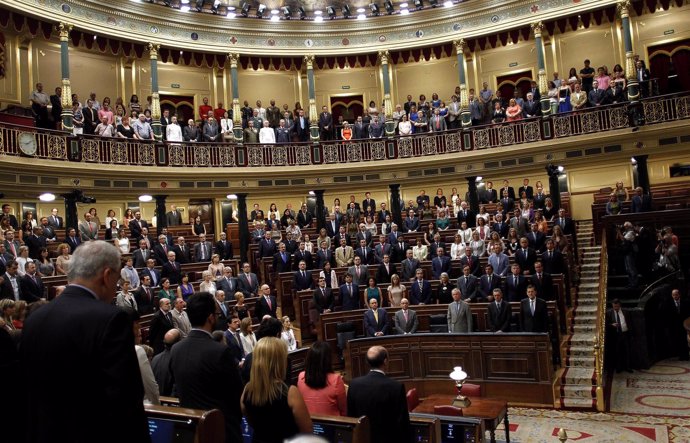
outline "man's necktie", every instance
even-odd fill
[[[535,310],[535,303],[533,299],[530,299],[530,309],[532,316],[534,316]]]
[[[617,331],[620,332],[622,331],[622,326],[620,320],[619,313],[616,311],[614,311],[615,313],[617,327]]]
[[[270,297],[265,297],[267,304],[269,308],[269,310],[272,310],[272,305]]]
[[[379,320],[378,314],[378,310],[373,310],[373,314],[376,322],[377,324]]]
[[[501,308],[501,304],[498,302],[496,302],[496,307],[498,312],[500,312]]]
[[[250,286],[252,286],[251,274],[247,273],[248,274],[245,274],[247,281]]]
[[[408,320],[408,311],[406,310],[403,311],[404,318],[407,323]]]

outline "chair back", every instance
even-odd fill
[[[408,390],[406,396],[407,401],[408,411],[411,412],[419,405],[419,397],[416,388],[411,388],[413,389]]]
[[[476,384],[468,383],[464,383],[461,389],[460,393],[465,396],[472,397],[481,397],[481,386]]]

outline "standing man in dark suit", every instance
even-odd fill
[[[177,209],[176,205],[171,205],[170,210],[166,215],[166,226],[177,226],[182,224],[182,217],[181,213]]]
[[[388,367],[388,354],[386,349],[380,346],[374,346],[367,351],[367,361],[370,367],[370,372],[366,375],[353,379],[349,387],[347,398],[347,410],[350,417],[368,416],[370,423],[370,441],[378,443],[408,443],[412,441],[405,387],[402,383],[389,378],[384,374]]]
[[[271,295],[271,289],[269,285],[265,284],[260,288],[261,294],[255,306],[255,316],[261,321],[264,316],[268,315],[274,318],[277,318],[277,302],[276,297]]]
[[[359,246],[354,252],[355,256],[360,257],[362,264],[368,265],[376,263],[375,256],[375,252],[372,248],[368,246],[366,239],[363,238],[359,240]],[[358,233],[358,237],[359,235],[362,233]]]
[[[81,245],[81,241],[74,228],[68,228],[67,233],[65,239],[65,243],[69,244],[71,251],[69,252],[74,253],[77,248]]]
[[[515,263],[519,264],[521,269],[527,274],[534,273],[534,266],[537,260],[537,254],[534,249],[530,247],[529,242],[525,236],[520,239],[520,247],[515,253]]]
[[[211,336],[219,309],[209,293],[198,293],[191,296],[187,302],[187,311],[192,327],[188,337],[173,347],[170,364],[181,407],[205,410],[218,409],[222,411],[225,421],[225,443],[234,443],[242,441],[240,399],[242,387],[237,361],[228,346],[215,342]]]
[[[165,335],[169,330],[174,328],[173,320],[171,312],[170,313],[172,306],[169,299],[163,297],[159,302],[159,309],[152,318],[149,333],[149,342],[154,351],[155,354],[161,353],[164,349],[163,339]]]
[[[621,309],[621,302],[617,299],[612,300],[612,308],[606,312],[606,326],[607,338],[612,341],[610,348],[613,352],[610,359],[618,373],[625,371],[632,373],[630,362],[630,326],[628,314],[625,310]]]
[[[554,225],[559,225],[564,235],[575,235],[576,230],[575,225],[572,218],[568,217],[564,208],[560,208],[558,211],[558,216],[554,220]]]
[[[542,252],[541,261],[545,272],[551,274],[564,274],[566,266],[563,254],[559,250],[555,249],[555,244],[552,239],[549,238],[546,242],[546,251]]]
[[[521,199],[522,195],[522,192],[525,192],[526,196],[529,200],[532,200],[534,195],[533,187],[529,185],[529,180],[530,179],[526,178],[523,181],[523,186],[521,186],[518,190],[518,195]]]
[[[242,271],[238,277],[238,288],[243,294],[245,298],[256,297],[259,291],[259,284],[258,279],[255,273],[251,272],[251,268],[249,263],[244,263],[242,267]],[[259,320],[261,319],[259,316]]]
[[[168,254],[168,260],[162,267],[161,278],[168,278],[171,284],[173,285],[181,283],[181,268],[180,263],[176,261],[176,257],[174,252],[170,251]]]
[[[424,274],[423,269],[419,268],[415,270],[415,278],[412,282],[410,289],[410,293],[409,300],[412,305],[427,304],[431,301],[431,286],[429,281],[424,279]]]
[[[668,336],[668,342],[680,361],[687,361],[689,358],[689,354],[687,338],[687,333],[682,323],[690,316],[690,300],[686,297],[681,297],[679,289],[673,289],[670,298],[665,301],[662,306],[662,312],[666,320],[666,324]]]
[[[90,98],[87,101],[87,107],[82,109],[83,121],[83,133],[87,135],[93,135],[95,131],[96,126],[100,123],[98,116],[97,110],[93,106],[93,102]]]
[[[211,242],[206,241],[206,235],[202,233],[199,237],[199,241],[194,247],[194,262],[205,262],[210,261],[213,253],[213,248]]]
[[[304,110],[299,110],[299,114],[295,120],[294,119],[293,131],[296,135],[299,142],[305,142],[309,140],[310,134],[310,125],[309,120],[304,114]]]
[[[386,311],[382,308],[378,308],[378,301],[373,297],[369,302],[369,308],[364,314],[364,328],[367,337],[376,337],[388,335],[390,327]]]
[[[128,227],[130,228],[131,237],[137,238],[141,237],[143,228],[148,228],[148,223],[144,220],[141,219],[141,211],[136,211],[134,215],[134,219],[130,220]]]
[[[544,272],[543,266],[541,262],[536,262],[534,266],[534,272],[530,279],[530,284],[534,286],[538,294],[540,294],[542,299],[549,301],[554,300],[553,280],[551,275]]]
[[[416,333],[418,326],[418,320],[416,312],[413,310],[409,309],[409,299],[403,298],[400,303],[402,309],[396,312],[394,318],[394,322],[396,334],[403,335]]]
[[[223,276],[217,280],[216,284],[218,289],[222,290],[226,295],[226,299],[230,300],[234,300],[234,295],[238,290],[238,281],[233,275],[233,268],[229,266],[225,266],[223,272]]]
[[[511,266],[511,273],[507,275],[504,284],[504,294],[509,302],[517,302],[522,300],[526,295],[527,280],[525,276],[520,273],[521,269],[519,264],[515,263]]]
[[[328,108],[324,105],[322,108],[322,112],[319,117],[318,124],[320,136],[321,141],[330,141],[333,137],[333,119],[332,114],[328,112]]]
[[[340,223],[337,219],[335,213],[330,213],[327,222],[326,220],[325,228],[328,236],[332,238],[336,236],[340,231]],[[336,244],[340,244],[340,242],[336,240]]]
[[[245,355],[242,343],[240,337],[240,318],[235,314],[227,319],[227,328],[224,333],[226,344],[231,351],[234,359],[238,364],[244,360]]]
[[[154,246],[153,251],[153,255],[156,260],[157,264],[160,266],[164,265],[167,260],[167,256],[168,252],[172,251],[172,248],[167,244],[167,240],[166,236],[161,234],[158,238],[158,243]],[[143,240],[139,243],[145,247],[146,242]]]
[[[218,254],[221,260],[227,260],[232,259],[233,255],[233,247],[231,242],[227,240],[227,236],[225,232],[221,232],[220,239],[216,242],[215,247],[215,253]]]
[[[305,243],[300,241],[298,249],[293,255],[293,263],[298,265],[298,268],[301,261],[305,262],[306,268],[308,270],[313,269],[313,258],[311,253],[305,249]]]
[[[48,217],[48,221],[49,225],[55,228],[59,229],[64,227],[63,218],[58,215],[58,209],[54,207],[51,211],[51,215]],[[3,204],[3,210],[4,208],[5,204],[4,206]]]
[[[468,208],[467,202],[463,201],[460,205],[460,210],[457,217],[458,225],[461,225],[463,221],[467,223],[468,228],[476,228],[476,216],[475,212]]]
[[[0,284],[0,299],[5,299],[18,300],[23,299],[21,291],[20,278],[18,271],[18,264],[14,259],[7,261],[5,273],[2,276],[2,281]]]
[[[15,231],[19,229],[19,225],[16,217],[12,214],[11,213],[11,205],[7,204],[3,204],[2,207],[2,215],[8,217],[11,225]]]
[[[153,291],[151,288],[151,276],[142,274],[141,279],[141,284],[134,293],[134,296],[139,314],[144,315],[153,313],[154,309],[153,303],[154,301],[154,296]]]
[[[26,274],[22,277],[21,277],[19,282],[20,286],[21,298],[28,303],[31,303],[46,298],[46,289],[39,275],[37,275],[35,262],[27,262],[25,267]]]
[[[316,253],[316,263],[315,265],[317,269],[322,269],[327,261],[333,267],[335,262],[333,253],[331,249],[327,248],[327,243],[324,241],[322,241],[320,246]]]
[[[432,259],[432,271],[433,279],[440,279],[441,274],[444,273],[451,274],[451,261],[450,257],[444,255],[444,249],[439,246],[436,250],[436,257]]]
[[[464,265],[462,269],[463,269],[463,275],[458,278],[456,287],[461,290],[462,299],[466,301],[475,301],[477,297],[478,280],[476,276],[471,273],[471,269],[469,265]]]
[[[495,288],[493,292],[494,301],[488,304],[488,315],[489,327],[492,332],[510,332],[510,323],[512,316],[511,304],[503,300],[503,294],[500,288]]]
[[[310,328],[315,328],[319,322],[321,314],[333,312],[335,301],[331,288],[326,288],[326,279],[323,277],[319,277],[318,282],[318,287],[314,289],[312,299],[309,305],[309,312]]]
[[[470,269],[470,273],[476,277],[479,277],[481,274],[480,259],[478,256],[473,255],[473,251],[471,247],[467,246],[465,249],[465,253],[460,259],[460,266],[463,268],[468,265]],[[463,294],[464,297],[464,291]]]
[[[359,287],[353,284],[353,276],[347,272],[345,275],[345,283],[339,287],[339,292],[341,301],[342,309],[348,311],[362,308],[361,307],[361,302],[359,296]]]
[[[535,287],[530,284],[527,288],[527,297],[521,301],[520,308],[520,318],[521,330],[524,332],[530,332],[539,333],[548,332],[548,315],[546,302],[542,299],[537,297],[537,292]]]
[[[397,274],[396,265],[390,262],[390,257],[387,253],[383,257],[383,262],[378,265],[378,268],[375,276],[377,283],[390,283],[392,275]]]
[[[546,237],[543,233],[539,232],[537,223],[531,223],[531,230],[526,236],[528,240],[529,246],[535,250],[535,251],[540,253],[544,250]]]
[[[189,263],[191,262],[191,248],[187,245],[183,236],[177,237],[177,242],[175,246],[173,246],[173,252],[175,252],[177,261],[182,264]]]
[[[40,226],[36,226],[38,227],[33,228],[33,233],[24,239],[25,244],[29,249],[29,257],[34,260],[38,260],[39,258],[41,248],[45,248],[47,244],[47,240],[43,235],[43,228]]]
[[[479,284],[477,296],[478,301],[491,301],[493,289],[497,288],[501,288],[501,278],[493,272],[494,270],[492,264],[487,264],[485,267],[485,274],[481,276],[479,280]]]
[[[391,258],[392,262],[397,263],[401,263],[407,258],[411,258],[412,250],[409,244],[405,242],[404,238],[401,233],[395,240],[393,236],[395,234],[392,232],[389,237],[391,244]],[[407,280],[413,276],[413,273],[412,273]]]
[[[273,272],[277,274],[290,271],[292,267],[291,258],[290,254],[286,252],[286,248],[285,244],[281,242],[278,246],[278,252],[275,253],[273,257]]]
[[[379,236],[379,243],[375,246],[374,251],[374,255],[375,261],[373,262],[379,264],[383,262],[384,255],[389,255],[389,258],[392,254],[392,249],[391,245],[387,241],[387,237],[383,234]]]
[[[401,263],[401,282],[408,282],[414,278],[417,270],[420,265],[420,261],[413,257],[413,252],[411,249],[407,249],[406,252],[407,256]]]
[[[503,183],[503,187],[501,189],[501,195],[503,195],[503,191],[505,191],[508,193],[508,197],[512,199],[513,200],[517,199],[516,198],[515,192],[513,187],[509,186],[509,181],[504,179]]]
[[[120,253],[113,245],[102,241],[94,241],[80,247],[72,256],[68,278],[69,284],[58,298],[35,312],[25,321],[22,338],[21,361],[26,381],[25,390],[28,441],[93,441],[95,435],[102,443],[137,442],[150,442],[148,427],[142,401],[144,393],[140,369],[137,361],[132,323],[127,313],[111,305],[120,273]],[[83,407],[94,402],[95,397],[98,401],[98,407]],[[49,366],[52,376],[46,378],[45,371]],[[75,426],[75,417],[79,417],[79,424]]]
[[[133,253],[133,264],[135,268],[142,268],[146,266],[147,261],[152,255],[151,251],[146,247],[146,242],[140,239],[139,244],[139,249],[136,249]]]
[[[149,258],[146,263],[146,267],[142,270],[141,275],[142,278],[146,276],[150,277],[150,283],[152,288],[159,287],[162,278],[160,270],[155,269],[155,261],[153,258]]]
[[[292,289],[296,291],[306,290],[309,289],[313,289],[314,284],[313,281],[312,272],[307,269],[307,265],[305,261],[301,260],[298,265],[298,270],[295,271],[293,275],[293,280]]]

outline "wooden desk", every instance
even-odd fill
[[[463,416],[480,418],[484,421],[485,427],[490,432],[491,442],[495,443],[495,430],[502,421],[504,422],[506,443],[510,443],[509,426],[509,422],[507,406],[507,402],[503,400],[476,398],[471,398],[471,406],[463,408]],[[430,414],[434,414],[434,406],[451,405],[456,395],[438,394],[432,394],[421,402],[412,412]]]

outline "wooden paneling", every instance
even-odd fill
[[[546,406],[553,406],[553,394],[552,387],[554,371],[551,361],[551,341],[548,334],[534,334],[516,333],[497,335],[490,333],[469,334],[419,334],[350,340],[346,354],[346,373],[351,379],[365,374],[370,370],[365,357],[368,348],[374,345],[384,346],[389,353],[387,375],[405,383],[406,389],[417,388],[421,397],[434,393],[453,393],[455,389],[449,375],[454,366],[461,366],[469,375],[468,382],[480,384],[486,397],[499,398],[516,403]]]

